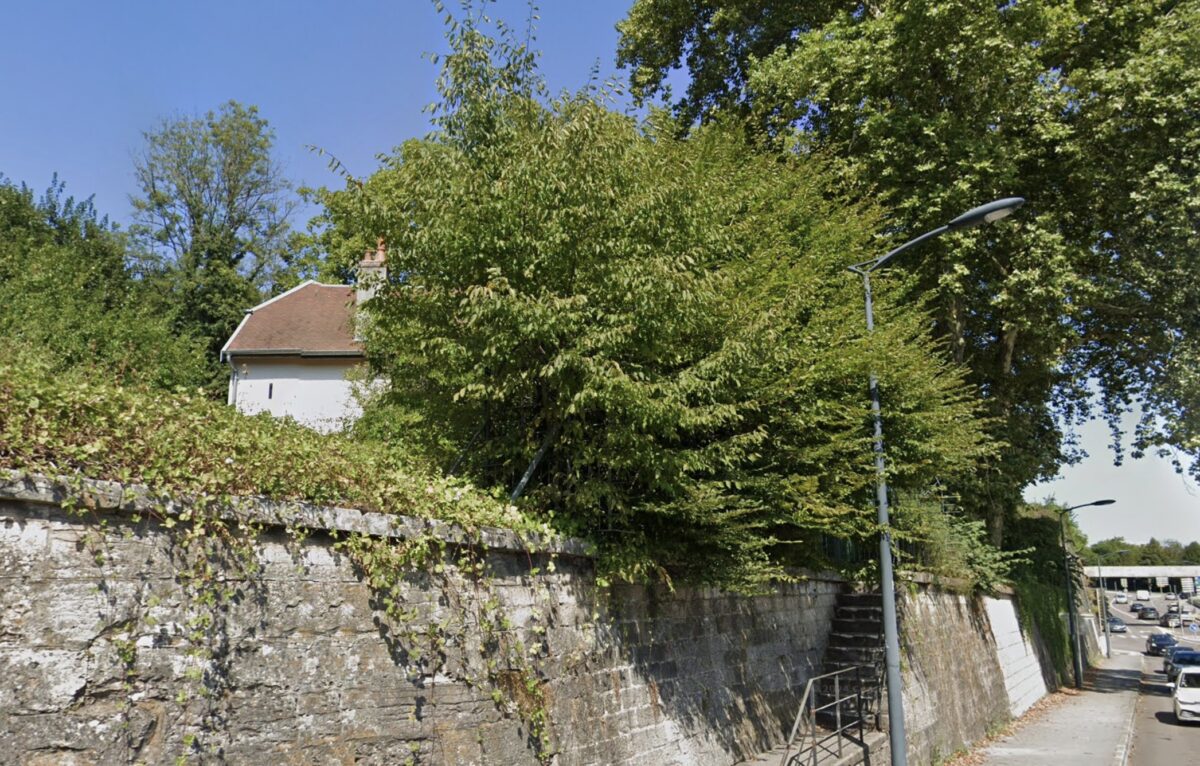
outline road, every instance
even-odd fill
[[[1124,619],[1129,626],[1129,633],[1112,635],[1114,655],[1141,656],[1141,674],[1138,699],[1134,715],[1134,726],[1131,752],[1128,762],[1129,766],[1162,766],[1166,764],[1189,764],[1200,763],[1200,724],[1179,724],[1175,721],[1170,694],[1165,676],[1162,672],[1162,657],[1144,655],[1146,636],[1156,632],[1173,632],[1182,643],[1200,649],[1200,637],[1185,630],[1159,628],[1156,622],[1138,620],[1135,613],[1129,611],[1130,604],[1115,604],[1110,608],[1113,614]],[[1156,596],[1149,603],[1156,607],[1161,614],[1165,614],[1168,606],[1175,603]],[[1200,608],[1192,607],[1199,615]]]

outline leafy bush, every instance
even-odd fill
[[[971,590],[991,591],[1001,584],[1009,584],[1014,569],[1029,563],[1029,550],[1000,550],[988,542],[986,525],[983,521],[969,518],[958,508],[940,498],[918,495],[903,497],[892,517],[898,526],[896,538],[901,549],[902,566],[965,582]]]
[[[1067,607],[1063,567],[1063,556],[1057,506],[1023,505],[1009,522],[1005,548],[1012,550],[1023,549],[1025,561],[1013,569],[1012,584],[1016,592],[1023,625],[1037,627],[1061,680],[1069,672],[1070,654],[1069,633],[1065,616]],[[1067,537],[1074,549],[1082,547],[1082,536],[1072,520],[1067,518]]]
[[[604,93],[585,92],[544,101],[527,49],[507,38],[491,39],[469,23],[451,26],[452,52],[445,56],[435,136],[406,142],[370,179],[326,196],[329,251],[347,267],[381,236],[388,242],[390,281],[368,305],[367,350],[371,364],[391,385],[365,421],[376,434],[394,417],[436,463],[507,492],[523,485],[529,505],[554,510],[561,529],[602,542],[614,570],[631,577],[663,572],[730,585],[753,585],[795,563],[811,564],[822,534],[867,537],[875,531],[866,375],[874,364],[883,385],[891,479],[897,487],[919,488],[936,477],[967,471],[988,451],[971,392],[929,340],[928,317],[919,303],[892,304],[898,280],[879,279],[880,331],[864,336],[862,287],[844,268],[875,253],[873,210],[832,196],[828,171],[817,161],[756,155],[740,129],[714,125],[685,140],[676,138],[676,125],[657,116],[644,125],[604,107]]]
[[[138,274],[131,263],[134,254],[123,234],[97,214],[90,201],[78,202],[63,195],[63,185],[55,180],[46,194],[37,200],[28,188],[0,180],[0,335],[9,343],[38,348],[43,358],[59,370],[81,365],[104,370],[104,374],[120,380],[139,381],[165,387],[201,385],[211,383],[216,360],[206,358],[202,344],[191,336],[177,332],[172,323],[172,310],[146,274]]]
[[[168,394],[137,386],[123,387],[80,370],[58,371],[32,354],[7,351],[0,358],[0,468],[56,475],[78,475],[146,485],[156,492],[215,497],[254,495],[441,519],[471,526],[482,524],[522,528],[528,524],[515,512],[463,483],[438,478],[377,443],[357,442],[340,435],[320,435],[293,422],[276,420],[266,415],[246,416],[223,404],[214,403],[199,392]]]

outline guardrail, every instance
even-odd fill
[[[798,713],[786,743],[780,766],[816,766],[827,757],[843,758],[843,745],[847,742],[862,749],[864,765],[870,766],[869,749],[865,740],[865,715],[867,711],[867,701],[863,685],[864,677],[879,681],[878,668],[862,665],[849,667],[812,678],[807,683]],[[823,682],[831,682],[833,687],[832,700],[819,704],[816,696]],[[880,685],[876,683],[872,697],[875,703],[875,727],[879,726]],[[832,719],[833,729],[824,728],[817,723],[818,716]],[[846,707],[854,711],[847,715],[842,714]]]

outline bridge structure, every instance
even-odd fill
[[[1200,565],[1189,565],[1145,566],[1140,565],[1134,566],[1106,565],[1101,567],[1091,566],[1082,567],[1084,574],[1088,579],[1091,587],[1126,591],[1145,590],[1162,593],[1200,594]],[[1099,580],[1103,574],[1103,583]]]

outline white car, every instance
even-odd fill
[[[1173,703],[1176,720],[1180,723],[1200,720],[1200,666],[1183,666],[1171,687],[1173,691]]]
[[[1117,593],[1115,597],[1115,603],[1123,604],[1128,603],[1129,599],[1127,594],[1123,593]]]

